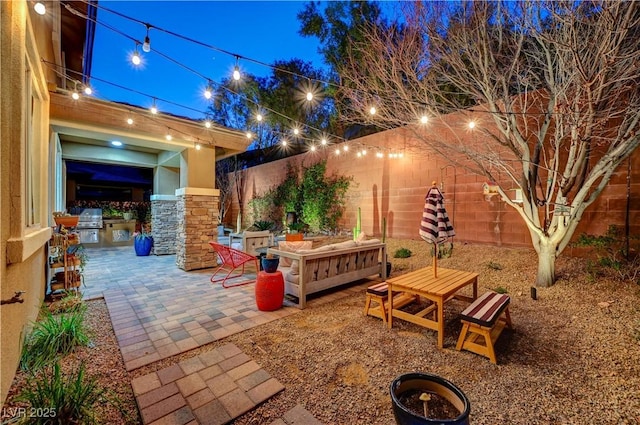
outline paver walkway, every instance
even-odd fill
[[[179,363],[137,378],[132,381],[132,385],[144,424],[154,424],[167,423],[179,425],[194,423],[217,425],[224,424],[254,408],[261,403],[284,389],[283,385],[275,379],[233,344],[228,344]]]
[[[175,255],[136,257],[133,247],[95,248],[87,246],[89,258],[84,274],[83,298],[90,299],[104,296],[113,326],[127,370],[133,370],[156,361],[182,353],[233,334],[301,311],[291,304],[273,312],[259,311],[255,303],[255,284],[225,289],[221,285],[209,283],[212,269],[186,272],[175,266]],[[223,424],[231,421],[284,389],[280,383],[231,343],[222,346],[149,374],[133,379],[132,385],[144,424]],[[312,415],[298,404],[271,425],[322,425]],[[340,298],[361,293],[371,282],[365,282],[309,300],[307,304],[309,308]]]
[[[259,311],[255,303],[255,284],[226,288],[209,281],[212,269],[186,272],[176,267],[174,255],[137,257],[132,247],[87,249],[89,259],[85,271],[84,299],[103,295],[107,305],[113,326],[127,370],[133,370],[156,361],[182,353],[225,337],[301,311],[295,307],[287,306],[272,312]],[[367,282],[308,301],[308,308],[362,291]]]

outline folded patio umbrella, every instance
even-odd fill
[[[425,202],[419,232],[420,235],[425,241],[434,245],[434,252],[433,263],[434,277],[437,277],[437,265],[438,243],[443,242],[449,238],[455,236],[455,232],[451,224],[447,213],[444,207],[444,198],[434,181],[432,186],[429,190],[425,198]]]

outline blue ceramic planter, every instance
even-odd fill
[[[149,256],[153,245],[153,238],[149,236],[143,237],[137,236],[134,240],[134,248],[137,256]]]

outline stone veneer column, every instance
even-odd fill
[[[177,226],[176,251],[176,265],[185,271],[212,267],[216,266],[215,256],[209,245],[209,241],[217,239],[218,211],[219,193],[217,189],[187,188],[176,189],[176,213],[178,221]]]
[[[153,251],[155,255],[176,254],[176,244],[178,224],[178,216],[176,207],[177,201],[177,197],[172,195],[151,195],[151,225],[154,244]]]

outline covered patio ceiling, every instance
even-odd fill
[[[245,151],[251,142],[242,132],[216,126],[207,128],[200,122],[186,118],[163,114],[154,115],[147,110],[134,106],[104,101],[90,97],[83,97],[75,101],[65,91],[52,91],[50,95],[50,122],[52,130],[57,134],[61,142],[63,159],[100,163],[142,166],[147,167],[163,166],[176,168],[180,166],[180,151],[200,145],[202,149],[215,149],[216,161]],[[122,146],[116,148],[110,143],[115,140],[122,142]],[[133,124],[126,123],[129,118],[133,119]],[[167,134],[171,134],[171,140],[167,140]]]

